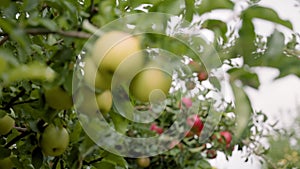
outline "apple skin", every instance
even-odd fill
[[[97,66],[91,57],[87,57],[83,59],[84,64],[85,64],[83,69],[84,73],[84,79],[87,84],[91,87],[93,88],[95,87],[101,89],[110,89],[111,77],[107,75],[106,76],[102,74],[98,71],[98,67]]]
[[[69,109],[73,106],[73,101],[71,96],[64,90],[61,87],[57,86],[45,91],[45,99],[47,104],[52,108],[60,110]]]
[[[160,135],[161,134],[164,132],[163,128],[159,127],[154,123],[152,123],[150,127],[150,130],[155,132]]]
[[[64,153],[69,143],[69,135],[67,131],[64,127],[59,127],[55,126],[52,124],[51,124],[47,126],[41,136],[40,141],[40,146],[44,154],[50,156],[58,156]]]
[[[5,135],[9,133],[11,131],[15,124],[15,120],[11,117],[8,115],[3,116],[5,117],[0,118],[0,135]]]
[[[152,91],[158,90],[162,91],[163,94],[167,95],[171,86],[172,78],[170,75],[163,71],[157,68],[150,68],[143,70],[136,75],[131,82],[129,88],[131,93],[134,98],[143,102],[149,102],[149,98]],[[158,94],[155,92],[151,94]]]
[[[226,148],[230,148],[230,146],[232,139],[232,134],[228,131],[221,131],[220,134],[221,138],[219,140],[220,143],[223,143],[225,139],[226,147]]]
[[[148,167],[150,164],[150,158],[146,157],[142,157],[144,158],[139,158],[137,159],[137,163],[139,167],[144,168]]]
[[[191,117],[187,118],[187,124],[191,127],[192,127],[190,131],[187,132],[186,137],[189,137],[194,135],[194,134],[199,136],[200,135],[202,130],[204,126],[204,125],[201,119],[198,115],[194,115]]]
[[[96,100],[97,100],[98,107],[101,113],[106,114],[110,111],[111,108],[113,103],[112,100],[112,94],[110,90],[107,90],[105,91],[100,94],[96,96]]]
[[[208,79],[208,75],[206,71],[202,71],[200,72],[199,72],[197,76],[198,76],[198,79],[200,82]]]
[[[7,158],[1,159],[0,160],[0,168],[3,169],[12,169],[13,168],[13,164],[10,158],[8,156]]]
[[[144,63],[144,59],[139,52],[141,51],[140,42],[139,38],[133,36],[127,33],[118,31],[112,31],[105,34],[96,41],[92,50],[92,58],[94,62],[98,68],[99,77],[100,81],[98,85],[99,85],[101,89],[105,90],[106,89],[110,89],[111,87],[112,78],[116,70],[120,67],[122,71],[119,71],[119,77],[126,77],[137,69],[141,68]]]

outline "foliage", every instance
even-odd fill
[[[98,27],[102,27],[114,20],[127,15],[136,13],[159,12],[171,14],[190,22],[190,26],[202,30],[210,30],[215,36],[210,45],[215,48],[223,65],[229,67],[226,73],[229,77],[227,83],[231,85],[235,100],[226,101],[222,100],[222,110],[214,113],[221,114],[220,121],[212,136],[204,142],[199,140],[198,136],[185,138],[176,146],[172,150],[150,158],[151,162],[149,168],[192,168],[207,169],[211,167],[208,161],[209,156],[205,153],[209,150],[216,150],[230,156],[235,145],[240,150],[246,147],[251,155],[256,152],[251,146],[260,147],[256,136],[262,136],[254,120],[259,116],[264,116],[263,113],[253,112],[245,87],[259,88],[260,83],[256,73],[253,68],[262,66],[277,68],[280,72],[279,78],[292,74],[300,77],[300,66],[299,52],[296,48],[298,34],[293,34],[293,39],[287,39],[282,32],[276,30],[268,37],[263,37],[255,32],[254,18],[266,20],[293,30],[292,24],[288,21],[281,19],[273,9],[268,8],[257,5],[257,1],[249,1],[249,5],[238,15],[238,19],[241,24],[239,28],[232,29],[225,21],[201,17],[212,11],[221,9],[234,12],[235,3],[229,0],[204,0],[200,1],[188,0],[143,0],[139,1],[125,0],[34,0],[2,0],[0,6],[0,117],[8,114],[15,119],[15,127],[10,133],[0,137],[0,160],[10,156],[16,168],[88,168],[138,168],[135,159],[121,157],[106,151],[96,145],[84,132],[78,120],[77,114],[74,108],[59,110],[51,108],[45,100],[45,92],[54,87],[60,87],[70,95],[72,94],[72,82],[74,66],[84,45]],[[216,101],[208,96],[212,93],[219,90],[223,79],[219,79],[211,72],[210,79],[203,81],[199,81],[196,74],[191,75],[187,80],[178,78],[174,81],[182,81],[190,85],[195,84],[196,95],[191,97],[194,103],[201,99],[198,116],[205,122],[209,121],[207,112]],[[39,146],[39,138],[48,123],[66,127],[70,135],[70,143],[63,155],[55,157],[45,156]],[[178,42],[173,42],[171,38],[147,34],[142,42],[144,47],[150,46],[164,49],[182,56],[184,62],[192,60],[201,63],[200,59]],[[161,127],[168,128],[179,108],[180,93],[176,93],[168,97],[169,102],[162,116],[155,121]],[[155,136],[155,132],[149,130],[150,124],[144,125],[124,122],[116,126],[117,130],[134,137]],[[220,141],[220,131],[230,131],[234,137],[229,148]],[[118,120],[118,115],[112,108],[109,113],[112,117],[111,124]],[[212,88],[206,87],[205,83],[213,84]],[[144,20],[142,25],[148,25],[149,20]],[[236,58],[243,64],[235,64]],[[267,151],[262,151],[259,155],[265,155]]]

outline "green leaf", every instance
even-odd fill
[[[269,62],[269,64],[273,62],[277,62],[280,56],[281,58],[285,47],[284,38],[284,34],[276,30],[275,30],[273,34],[268,38],[267,44],[267,48],[264,57],[265,57],[264,60],[263,58],[264,62]],[[266,63],[267,64],[268,66],[268,63]],[[280,64],[282,63],[277,63]],[[278,65],[273,65],[276,66]]]
[[[206,28],[211,30],[215,32],[216,36],[218,36],[220,34],[223,39],[226,40],[227,38],[226,34],[227,32],[227,24],[220,20],[210,19],[208,20],[207,20],[202,24],[203,28]]]
[[[1,151],[0,155],[0,159],[6,158],[10,156],[11,154],[11,150],[3,147],[1,145],[0,148],[0,153]]]
[[[127,128],[129,121],[121,115],[112,111],[110,112],[110,116],[112,119],[113,123],[115,127],[115,130],[121,133],[122,134],[126,133],[127,129]]]
[[[4,79],[7,83],[11,83],[12,82],[26,79],[27,80],[31,79],[44,80],[50,81],[54,80],[55,76],[55,72],[49,67],[47,67],[47,66],[37,62],[33,62],[31,63],[22,65],[14,69],[7,73],[7,77]]]
[[[259,6],[252,6],[242,12],[241,18],[243,19],[247,18],[248,19],[258,18],[262,19],[276,23],[280,24],[287,27],[287,28],[292,29],[293,29],[293,27],[290,21],[287,21],[282,19],[278,16],[277,12],[270,8]]]
[[[115,165],[109,162],[105,161],[102,161],[98,162],[92,165],[96,168],[101,169],[115,169]]]
[[[243,84],[254,88],[257,89],[260,85],[260,83],[257,74],[249,71],[244,68],[233,68],[227,71],[230,75],[230,77],[232,80],[236,80],[236,79],[240,80]]]
[[[201,14],[212,11],[212,10],[219,9],[233,9],[234,5],[234,3],[229,0],[202,0],[202,2],[198,8],[197,9],[198,13]]]
[[[252,109],[250,101],[247,95],[242,87],[238,87],[234,82],[231,82],[231,85],[235,100],[235,107],[234,111],[236,115],[236,119],[235,136],[238,138],[240,138],[243,134],[247,127],[251,116],[253,112],[252,113]]]
[[[108,152],[107,152],[102,155],[106,157],[102,160],[105,161],[107,161],[117,165],[117,166],[121,166],[123,168],[128,168],[128,165],[126,161],[123,157],[119,156],[116,155]],[[109,154],[106,154],[107,153]]]
[[[158,3],[149,10],[151,12],[162,12],[173,15],[177,15],[181,13],[182,12],[184,8],[182,8],[182,4],[183,5],[185,4],[184,0],[163,0],[165,1],[160,1],[160,3]]]
[[[43,163],[43,155],[41,149],[42,148],[36,147],[33,151],[31,156],[32,160],[32,165],[36,168],[41,168],[41,167]]]
[[[244,19],[242,23],[242,26],[240,30],[239,31],[239,37],[237,40],[237,44],[235,45],[235,49],[237,53],[238,54],[242,56],[243,56],[245,64],[252,65],[257,62],[252,54],[255,50],[256,49],[254,44],[256,35],[255,34],[254,26],[251,20],[245,19]]]

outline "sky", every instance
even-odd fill
[[[289,128],[296,116],[296,108],[297,104],[300,105],[300,79],[293,75],[288,76],[280,79],[274,80],[278,73],[277,69],[265,68],[258,68],[254,70],[258,73],[261,84],[260,88],[257,90],[249,88],[246,90],[252,102],[254,110],[261,110],[269,116],[269,122],[274,122],[279,120],[278,127]],[[281,18],[290,20],[294,26],[294,31],[300,34],[300,6],[296,7],[294,5],[296,1],[294,0],[262,0],[259,5],[270,7],[276,10]],[[258,161],[256,160],[245,163],[241,152],[234,151],[232,157],[229,158],[229,161],[226,160],[224,155],[219,153],[216,159],[210,161],[212,165],[220,169],[260,169],[261,167]],[[254,21],[256,33],[268,35],[276,28],[284,32],[287,37],[290,37],[291,32],[284,28],[277,25],[259,20]]]

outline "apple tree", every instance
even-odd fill
[[[228,158],[235,148],[238,151],[246,150],[250,157],[257,154],[263,161],[267,150],[261,146],[259,138],[264,137],[260,127],[266,125],[267,117],[263,112],[257,112],[252,109],[251,102],[245,89],[249,88],[258,89],[260,85],[256,67],[271,67],[279,70],[279,78],[292,74],[300,77],[300,63],[298,46],[299,34],[295,33],[285,36],[281,29],[276,29],[268,36],[258,34],[255,30],[255,18],[271,22],[278,27],[294,32],[292,23],[282,19],[273,9],[261,6],[258,1],[235,2],[228,0],[144,0],[140,1],[110,0],[39,0],[2,0],[0,4],[0,136],[0,168],[54,168],[188,168],[211,169],[209,160],[217,157],[218,153],[224,153]],[[227,19],[218,19],[221,11],[229,14]],[[132,142],[126,140],[134,139],[143,141]]]

